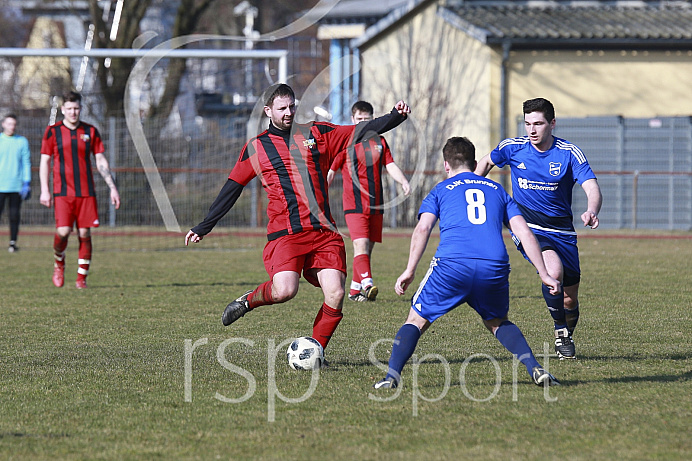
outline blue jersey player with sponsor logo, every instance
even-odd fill
[[[440,242],[429,268],[412,300],[407,320],[396,334],[386,377],[373,386],[377,389],[397,387],[401,381],[401,370],[413,353],[420,337],[435,320],[465,302],[478,312],[487,328],[493,333],[500,343],[523,363],[537,385],[555,385],[559,382],[538,363],[520,329],[508,320],[509,300],[509,260],[502,233],[503,225],[508,225],[514,233],[522,238],[527,254],[535,264],[541,279],[551,293],[560,293],[560,283],[549,275],[541,257],[540,247],[514,201],[498,183],[477,175],[473,171],[476,165],[474,145],[465,137],[454,137],[449,139],[443,149],[444,163],[447,179],[436,186],[422,202],[419,212],[419,221],[412,235],[407,267],[396,282],[395,291],[402,296],[414,279],[416,268],[424,252],[432,230],[439,218]]]
[[[585,156],[577,146],[552,134],[556,123],[554,107],[549,100],[538,98],[523,102],[524,119],[527,136],[507,139],[503,141],[489,154],[479,160],[475,173],[484,176],[496,165],[500,167],[510,165],[513,196],[529,226],[533,231],[541,247],[544,262],[551,276],[561,281],[564,293],[552,294],[543,286],[543,295],[554,321],[555,335],[555,351],[560,359],[576,359],[575,347],[572,335],[579,318],[578,290],[580,281],[580,270],[577,237],[573,224],[572,201],[572,192],[575,182],[580,184],[587,196],[587,210],[580,216],[583,224],[594,229],[599,225],[598,215],[602,204],[602,195],[596,178]],[[526,255],[523,239],[515,238],[518,248]]]

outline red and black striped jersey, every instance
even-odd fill
[[[335,230],[336,226],[330,212],[327,182],[326,178],[329,168],[337,154],[346,149],[353,140],[355,126],[342,126],[324,122],[312,122],[308,124],[294,124],[290,132],[283,132],[272,125],[265,131],[248,142],[241,151],[239,159],[229,175],[229,179],[243,186],[247,185],[254,177],[259,176],[268,197],[267,213],[269,220],[267,228],[268,240],[272,240],[284,235],[295,234],[303,231],[325,229]]]
[[[98,130],[92,125],[82,122],[72,131],[61,121],[47,128],[42,140],[41,153],[52,157],[53,182],[53,192],[55,196],[71,196],[82,197],[95,196],[95,191],[92,170],[92,155],[104,153],[104,147]]]
[[[379,136],[373,136],[340,153],[332,164],[331,169],[335,171],[341,169],[343,180],[343,205],[344,213],[377,214],[383,214],[383,188],[382,179],[383,167],[394,161],[390,150],[384,138]]]
[[[390,113],[359,125],[340,126],[325,122],[313,122],[306,124],[293,124],[291,130],[283,131],[270,124],[268,129],[246,143],[224,186],[215,199],[203,221],[190,230],[200,236],[207,235],[224,215],[234,206],[242,191],[252,178],[259,176],[268,196],[268,240],[304,231],[322,229],[336,229],[329,207],[327,173],[336,156],[355,142],[359,142],[370,132],[383,133],[397,126],[407,118],[395,108]]]

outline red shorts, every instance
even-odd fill
[[[366,238],[372,242],[382,242],[383,214],[371,214],[347,213],[345,215],[345,219],[350,235],[351,240]]]
[[[332,231],[322,231],[314,230],[283,236],[275,240],[268,242],[264,249],[263,254],[265,268],[271,279],[277,272],[288,271],[302,273],[304,278],[313,285],[319,287],[319,280],[307,271],[311,269],[336,269],[346,274],[346,254],[343,239],[339,234]]]
[[[56,227],[73,227],[76,221],[77,228],[86,228],[99,227],[99,222],[97,208],[97,202],[95,197],[76,197],[56,196],[54,200]]]

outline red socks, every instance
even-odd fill
[[[354,257],[353,268],[353,281],[361,284],[363,289],[373,285],[372,275],[371,270],[370,257],[366,254],[362,254]],[[358,294],[356,293],[350,293],[353,294]]]
[[[275,303],[272,297],[272,281],[270,280],[265,282],[256,288],[253,292],[249,294],[247,298],[250,309],[261,306],[274,304]]]
[[[323,303],[314,321],[312,337],[315,339],[325,348],[336,328],[343,317],[343,314],[341,310],[334,309]]]
[[[85,279],[88,274],[90,265],[90,261],[92,254],[92,241],[90,236],[85,238],[79,237],[78,266],[78,279]]]
[[[353,268],[353,280],[360,283],[363,279],[367,278],[371,278],[370,259],[367,254],[363,254],[354,257]]]
[[[64,253],[68,243],[68,238],[66,237],[61,237],[57,234],[55,234],[54,237],[54,251],[57,257],[58,256],[62,256]]]

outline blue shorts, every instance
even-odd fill
[[[432,323],[438,318],[465,302],[469,304],[484,320],[490,320],[496,318],[503,318],[507,315],[509,307],[509,277],[510,267],[508,263],[471,259],[433,258],[426,274],[412,299],[412,308],[422,317]]]
[[[572,286],[580,283],[580,270],[579,255],[577,243],[577,236],[568,234],[544,231],[537,229],[532,229],[542,251],[549,250],[554,250],[561,260],[563,267],[563,286]],[[531,262],[518,239],[512,234],[513,241],[517,246],[517,248],[528,261]]]

